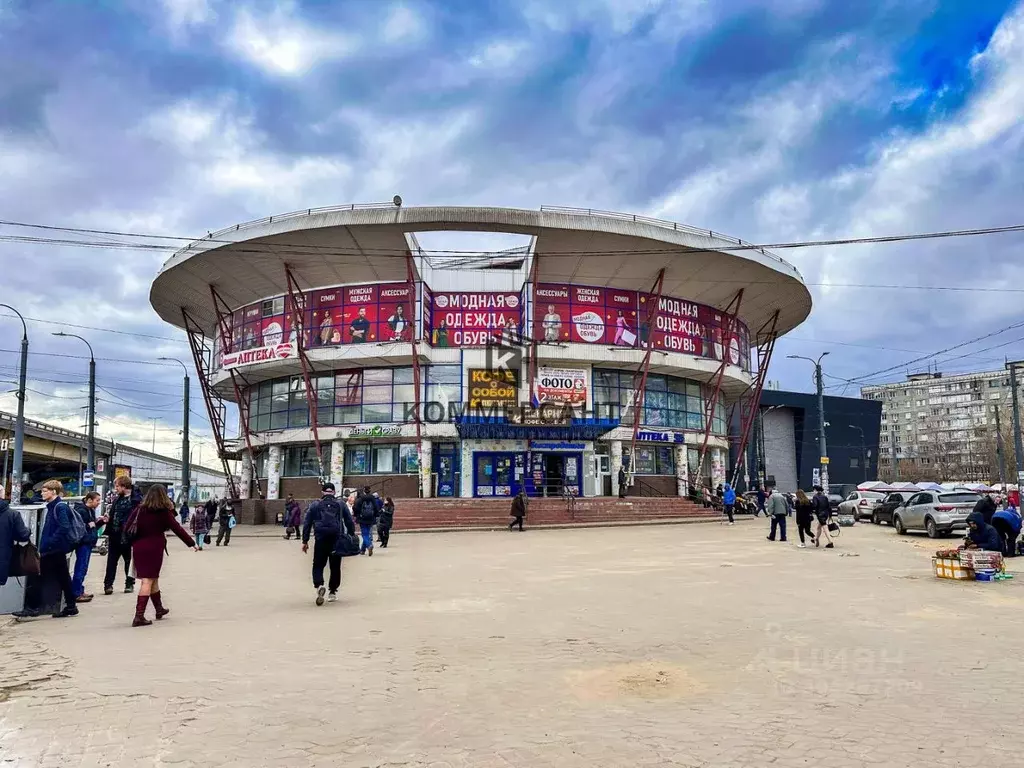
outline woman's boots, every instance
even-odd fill
[[[150,599],[150,596],[146,595],[139,595],[137,598],[137,603],[135,616],[131,627],[147,626],[152,624],[151,620],[146,619],[144,615]]]
[[[164,608],[161,598],[160,592],[156,592],[151,595],[151,599],[156,611],[156,619],[160,620],[169,613],[169,609]]]

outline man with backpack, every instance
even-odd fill
[[[116,496],[112,504],[105,532],[108,538],[108,549],[104,583],[104,595],[113,594],[113,586],[119,560],[123,560],[125,577],[124,593],[132,593],[134,589],[135,579],[130,576],[130,570],[132,551],[130,542],[125,542],[122,537],[124,527],[132,511],[142,503],[142,494],[134,487],[130,477],[124,474],[115,480]]]
[[[95,510],[99,507],[101,499],[99,492],[91,491],[85,495],[83,501],[74,503],[74,512],[82,522],[86,529],[85,537],[75,551],[76,556],[72,584],[77,603],[82,603],[92,601],[94,595],[85,593],[84,584],[90,562],[92,551],[98,539],[98,526]]]
[[[312,570],[312,579],[316,594],[316,606],[323,606],[325,591],[330,590],[326,600],[333,602],[337,599],[337,591],[341,583],[341,553],[337,551],[338,540],[344,530],[348,536],[354,536],[355,526],[352,516],[346,504],[335,497],[335,485],[329,482],[322,485],[322,498],[308,506],[302,532],[302,552],[307,553],[311,529],[315,536]],[[325,590],[323,573],[325,565],[329,565],[329,583]]]
[[[377,502],[368,485],[364,487],[362,491],[355,500],[354,513],[359,524],[362,541],[360,554],[367,554],[372,557],[373,553],[373,543],[372,530],[377,518],[378,509]]]
[[[40,541],[40,575],[44,581],[50,579],[55,580],[61,588],[64,600],[64,608],[54,613],[53,618],[59,618],[77,616],[79,612],[77,606],[68,565],[67,555],[76,550],[86,534],[84,524],[61,497],[63,486],[58,480],[49,480],[42,485],[41,493],[47,509]]]

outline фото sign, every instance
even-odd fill
[[[551,403],[575,406],[586,405],[587,397],[589,371],[582,369],[545,367],[539,367],[537,374],[536,391],[538,400],[542,403]]]
[[[223,354],[222,365],[223,369],[231,369],[254,364],[291,358],[297,356],[297,346],[295,341],[236,352]]]
[[[469,407],[473,409],[516,404],[518,395],[519,379],[517,370],[505,368],[500,370],[468,369],[469,387]]]

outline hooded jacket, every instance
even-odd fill
[[[982,514],[986,523],[991,523],[992,517],[996,511],[996,505],[993,499],[989,495],[985,494],[979,500],[973,508],[973,512]]]
[[[732,506],[736,504],[736,492],[728,482],[724,487],[723,500],[723,504]]]
[[[1022,526],[1022,518],[1019,512],[1015,508],[1011,507],[1006,509],[996,511],[993,515],[993,520],[999,519],[1004,521],[1010,526],[1010,530],[1019,536]]]
[[[986,551],[1002,552],[1003,548],[1001,538],[995,528],[985,521],[984,514],[978,511],[973,511],[967,518],[968,523],[974,522],[978,527],[973,530],[969,529],[968,534],[971,541],[979,548]]]

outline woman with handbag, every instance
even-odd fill
[[[20,514],[11,510],[8,503],[4,498],[4,488],[0,485],[0,586],[6,584],[9,576],[29,575],[24,572],[25,568],[23,563],[26,559],[23,555],[29,554],[29,549],[18,546],[30,544],[30,532]],[[36,561],[34,574],[38,575],[38,561]]]
[[[164,486],[155,483],[148,491],[142,503],[129,519],[125,527],[124,536],[132,541],[132,552],[137,578],[142,579],[132,627],[146,626],[153,623],[144,617],[147,606],[152,599],[158,621],[170,612],[162,604],[159,579],[167,543],[165,532],[171,529],[179,539],[194,551],[198,550],[195,541],[177,520],[173,503],[168,497]]]

